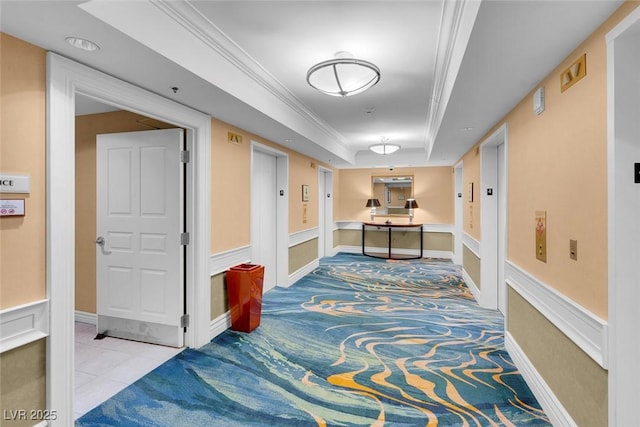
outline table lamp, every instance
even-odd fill
[[[376,207],[380,207],[381,205],[378,199],[377,199],[372,198],[367,200],[366,207],[370,207],[371,209],[371,220],[373,221],[376,214]]]
[[[404,208],[408,210],[409,218],[409,223],[412,223],[413,218],[414,214],[414,209],[419,207],[415,199],[407,199],[405,203],[405,204]]]

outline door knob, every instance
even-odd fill
[[[105,239],[101,236],[100,236],[96,239],[95,243],[100,246],[104,246],[105,242]]]

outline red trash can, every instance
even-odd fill
[[[243,332],[250,332],[259,326],[260,322],[263,288],[264,266],[253,264],[240,264],[227,270],[226,274],[228,294],[232,326],[231,329]]]

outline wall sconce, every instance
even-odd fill
[[[413,218],[414,214],[414,209],[419,207],[415,199],[407,199],[405,203],[405,204],[404,208],[408,210],[409,218],[409,223],[412,223]]]
[[[368,199],[366,205],[366,207],[370,207],[371,209],[371,220],[373,221],[376,214],[376,207],[380,207],[381,205],[378,199]]]

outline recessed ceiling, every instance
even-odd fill
[[[621,1],[494,1],[474,2],[414,1],[120,1],[116,2],[44,1],[5,1],[0,2],[2,31],[120,78],[337,167],[452,165],[483,135],[623,2]],[[381,68],[381,82],[365,92],[348,98],[331,97],[314,90],[305,82],[308,68],[344,50]],[[366,149],[384,136],[403,148],[392,155],[378,155]],[[71,36],[90,40],[100,46],[99,51],[85,52],[73,48],[64,41]],[[176,94],[170,89],[175,86],[181,88]]]

